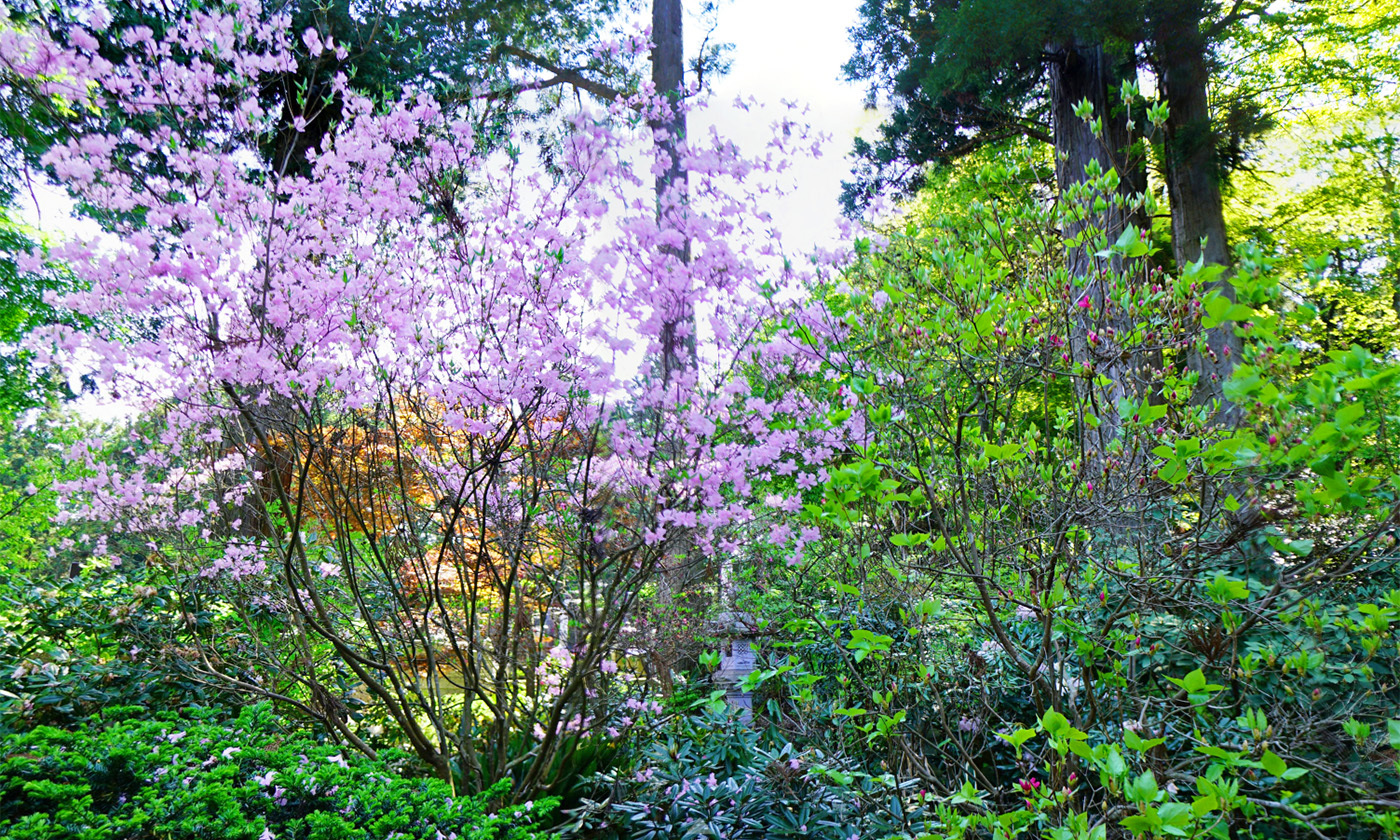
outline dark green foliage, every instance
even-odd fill
[[[1054,67],[1073,63],[1077,51],[1102,48],[1114,64],[1147,70],[1162,79],[1174,58],[1166,47],[1178,46],[1173,25],[1201,35],[1195,55],[1217,74],[1225,71],[1214,54],[1237,30],[1261,25],[1297,29],[1293,9],[1265,12],[1262,3],[1224,4],[1194,0],[1058,0],[1049,3],[1030,0],[866,0],[852,35],[856,52],[846,66],[848,78],[870,84],[870,101],[886,98],[893,110],[874,142],[857,139],[855,180],[846,184],[842,202],[849,213],[863,207],[879,193],[911,194],[924,184],[929,165],[943,165],[978,148],[1025,136],[1053,143]],[[1213,145],[1218,178],[1243,165],[1258,137],[1274,123],[1253,99],[1257,89],[1223,86],[1215,95],[1216,122],[1200,127],[1196,141]],[[1117,112],[1098,116],[1120,120]],[[1123,77],[1133,81],[1131,68]]]
[[[932,2],[868,0],[862,5],[860,23],[851,32],[857,52],[845,67],[849,79],[869,82],[871,102],[885,95],[893,108],[875,143],[856,140],[857,180],[846,184],[842,202],[848,211],[860,208],[882,192],[909,193],[923,186],[925,164],[945,164],[978,148],[1024,136],[1051,142],[1047,67],[1068,44],[1103,42],[1113,10],[1128,16],[1130,4],[1095,2],[1032,2],[1028,0],[936,0]]]
[[[525,89],[566,84],[559,73],[540,68],[540,62],[575,72],[577,78],[623,86],[626,68],[588,56],[585,47],[616,10],[616,0],[577,2],[534,0],[424,2],[355,4],[347,0],[296,3],[291,11],[293,33],[315,29],[322,40],[344,47],[343,56],[331,52],[313,56],[298,42],[298,71],[264,85],[264,98],[284,111],[281,129],[264,140],[262,154],[274,169],[295,172],[306,168],[306,152],[318,148],[339,120],[343,101],[333,88],[337,74],[344,74],[352,91],[378,99],[395,98],[415,89],[430,92],[443,102],[458,106],[478,124],[483,142],[495,142],[505,124],[521,116],[520,94]],[[294,128],[297,116],[306,117],[303,129]],[[548,84],[520,83],[522,78],[542,80]]]
[[[1092,745],[1121,743],[1135,735],[1166,740],[1141,765],[1178,780],[1207,774],[1214,751],[1223,748],[1257,758],[1265,747],[1293,766],[1326,768],[1326,772],[1300,776],[1290,787],[1302,801],[1317,805],[1363,798],[1400,784],[1386,732],[1400,702],[1392,626],[1400,619],[1400,576],[1383,554],[1366,580],[1352,579],[1303,599],[1295,593],[1283,609],[1263,612],[1254,627],[1232,639],[1225,628],[1243,604],[1257,610],[1272,581],[1258,569],[1223,566],[1201,572],[1195,583],[1170,598],[1142,606],[1133,584],[1108,578],[1074,580],[1052,622],[1042,622],[1043,613],[1002,606],[1007,637],[1021,654],[1032,659],[1043,649],[1074,651],[1072,657],[1048,663],[1046,677],[1061,684],[1067,713],[1076,703],[1093,706],[1075,719]],[[983,790],[1004,792],[1004,808],[1016,805],[1019,780],[1037,775],[1038,758],[1023,761],[997,733],[1011,733],[1040,716],[1035,683],[1022,676],[992,637],[971,590],[944,580],[938,598],[914,605],[874,557],[846,570],[840,551],[813,560],[839,580],[864,582],[865,598],[834,599],[817,591],[795,592],[798,601],[826,601],[820,613],[806,615],[790,601],[783,631],[768,643],[770,666],[796,666],[763,688],[769,719],[785,721],[787,735],[802,744],[851,756],[858,767],[885,766],[953,788],[965,778]],[[1278,782],[1245,774],[1240,788],[1259,800],[1278,801]],[[1179,682],[1198,668],[1212,690],[1190,703]],[[862,639],[876,639],[878,653],[853,660]],[[879,723],[895,716],[903,711],[890,739],[880,736]],[[1118,617],[1135,601],[1139,606],[1132,622],[1116,627]],[[767,599],[767,616],[781,615],[780,593]],[[1280,816],[1260,808],[1250,816],[1264,823]],[[1082,790],[1080,796],[1103,796],[1105,791]],[[1223,601],[1213,612],[1197,605]]]
[[[122,719],[142,715],[142,709],[108,709],[108,723],[94,719],[82,730],[68,731],[47,727],[7,739],[0,748],[0,834],[15,840],[113,840],[120,838],[263,840],[432,840],[455,837],[464,840],[525,840],[546,835],[539,830],[556,804],[550,799],[497,810],[495,801],[506,792],[502,786],[479,797],[459,797],[441,780],[403,777],[390,767],[395,756],[375,761],[333,745],[286,732],[266,705],[247,707],[233,720],[220,720],[216,712],[201,710],[157,720]]]
[[[212,616],[182,599],[170,586],[141,570],[104,569],[83,560],[81,546],[68,555],[75,565],[90,565],[87,571],[69,576],[67,568],[57,573],[0,565],[0,730],[24,730],[39,725],[74,726],[109,705],[131,705],[149,708],[178,708],[194,703],[210,703],[223,695],[198,674],[196,650],[182,643],[195,634],[210,632]]]
[[[803,750],[774,731],[759,732],[723,711],[722,699],[713,709],[672,719],[655,740],[640,746],[633,762],[602,779],[612,794],[607,803],[590,802],[573,815],[571,833],[590,837],[659,840],[664,838],[721,837],[731,840],[777,840],[781,838],[818,838],[822,840],[897,836],[922,820],[922,810],[904,806],[911,782],[900,785],[889,774],[864,772],[847,759],[817,750]]]

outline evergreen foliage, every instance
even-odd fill
[[[431,840],[454,837],[464,840],[532,840],[549,836],[543,829],[558,802],[543,799],[518,806],[499,807],[504,786],[477,797],[457,796],[445,781],[401,776],[403,757],[389,754],[377,761],[284,729],[266,705],[256,705],[230,716],[213,709],[193,709],[180,716],[166,714],[152,720],[142,707],[113,707],[75,732],[46,727],[0,739],[0,833],[16,840],[108,840],[155,837],[171,840],[274,840]]]

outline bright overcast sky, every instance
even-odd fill
[[[860,86],[843,81],[842,66],[852,53],[848,31],[856,22],[859,0],[721,0],[714,41],[733,44],[731,73],[715,83],[716,103],[731,103],[736,96],[753,97],[766,105],[793,99],[809,106],[812,127],[831,137],[822,159],[802,162],[797,170],[798,190],[772,209],[777,229],[784,231],[787,244],[799,250],[827,239],[833,232],[841,181],[850,174],[847,156],[855,133],[877,124],[879,116],[863,109],[864,91]],[[719,131],[746,145],[767,142],[768,120],[727,108],[714,119]],[[701,21],[693,14],[685,21],[692,54],[704,34]],[[693,0],[686,0],[689,7],[699,5]]]

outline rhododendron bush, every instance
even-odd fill
[[[763,158],[747,160],[717,136],[679,146],[688,177],[657,201],[651,179],[667,167],[651,125],[670,103],[647,92],[572,114],[547,162],[525,145],[480,143],[463,114],[411,91],[388,103],[371,102],[337,80],[345,117],[300,176],[251,152],[272,127],[285,103],[265,101],[259,79],[291,67],[288,21],[246,4],[194,10],[161,40],[142,28],[119,33],[129,58],[114,65],[96,54],[102,17],[57,32],[8,27],[0,36],[0,60],[9,83],[27,85],[71,116],[75,137],[46,156],[52,175],[105,221],[106,233],[29,256],[69,266],[83,288],[58,302],[92,321],[91,329],[49,328],[34,341],[44,360],[94,374],[107,394],[155,416],[152,437],[117,464],[90,445],[71,449],[86,476],[65,486],[64,513],[149,540],[149,562],[184,580],[191,607],[218,620],[186,639],[182,654],[210,679],[299,707],[366,752],[376,751],[354,722],[364,704],[391,719],[419,756],[448,778],[457,770],[476,788],[513,774],[520,797],[548,784],[587,738],[624,725],[606,701],[634,691],[615,660],[647,646],[626,621],[662,563],[734,551],[755,479],[810,470],[796,450],[819,463],[829,444],[771,428],[774,411],[797,415],[797,395],[770,403],[751,397],[740,364],[790,364],[796,341],[753,339],[799,271],[777,250],[752,202],[807,138],[789,124]],[[693,333],[701,348],[690,364],[653,370],[647,361],[663,357]],[[311,31],[300,37],[313,52],[338,50]],[[638,38],[598,49],[633,54],[647,45]],[[325,103],[293,102],[305,120]]]

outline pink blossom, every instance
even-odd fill
[[[617,499],[644,500],[622,523],[591,523],[592,545],[637,544],[639,569],[685,534],[699,553],[735,545],[737,527],[751,521],[756,489],[775,476],[794,475],[799,490],[812,490],[829,479],[820,464],[868,436],[860,411],[838,428],[809,430],[792,419],[826,416],[832,406],[799,388],[775,397],[752,393],[750,369],[817,376],[823,357],[793,329],[771,338],[764,327],[787,318],[823,341],[843,330],[805,290],[848,257],[790,262],[755,205],[789,159],[813,141],[787,114],[770,156],[750,161],[723,137],[688,136],[681,148],[690,172],[686,193],[661,197],[662,217],[645,171],[662,162],[645,115],[670,106],[647,94],[567,116],[549,174],[478,141],[460,112],[415,91],[383,104],[355,94],[343,78],[327,81],[342,98],[343,121],[294,175],[263,167],[248,152],[287,123],[301,130],[309,117],[293,102],[267,101],[275,82],[297,67],[298,42],[314,56],[343,50],[313,28],[294,34],[286,17],[268,19],[249,4],[188,4],[164,33],[136,26],[110,36],[129,46],[130,61],[117,68],[93,52],[92,26],[72,32],[6,31],[0,39],[0,68],[72,109],[71,135],[43,160],[65,189],[115,221],[103,241],[66,241],[19,259],[23,271],[59,266],[76,280],[52,305],[75,316],[36,331],[32,351],[161,418],[141,451],[109,459],[96,441],[70,447],[73,480],[57,483],[62,518],[146,541],[179,526],[204,541],[272,484],[258,447],[232,433],[275,404],[326,405],[345,413],[397,410],[409,399],[442,407],[442,438],[398,455],[436,499],[452,500],[476,478],[451,446],[470,434],[472,452],[510,450],[524,429],[563,451],[593,429],[608,451],[607,485]],[[282,563],[282,553],[259,537],[198,550],[203,580],[255,586]],[[315,560],[299,568],[286,610],[315,610],[317,590],[358,578],[355,556]],[[660,359],[665,334],[700,336],[707,370],[634,374],[618,355]],[[538,501],[519,489],[517,472],[482,490],[476,503],[499,522],[521,522]],[[601,458],[551,475],[546,498],[578,497]],[[561,646],[551,649],[540,684],[557,692],[575,657]],[[775,516],[801,510],[800,492],[775,497]],[[787,546],[793,524],[768,522],[772,542]],[[136,123],[164,125],[146,137],[120,127]],[[438,203],[442,183],[471,183]],[[645,39],[623,39],[611,50],[642,49]],[[821,535],[805,527],[797,534],[798,549]],[[672,246],[685,244],[693,258],[681,261]]]

